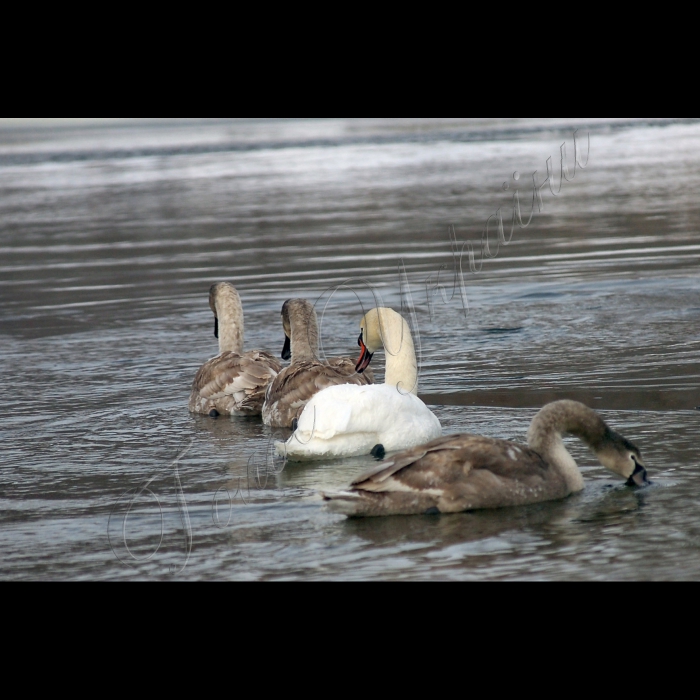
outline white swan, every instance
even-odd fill
[[[595,411],[578,402],[562,400],[548,404],[534,417],[528,432],[528,447],[507,441],[464,434],[444,437],[398,454],[355,479],[348,491],[322,494],[329,510],[351,516],[365,516],[452,513],[468,510],[523,505],[563,498],[585,487],[579,468],[561,440],[562,433],[571,433],[584,441],[604,466],[627,480],[627,486],[643,486],[649,483],[640,451],[636,446],[608,427]]]
[[[327,388],[317,394],[309,401],[298,419],[298,427],[286,443],[276,443],[277,451],[292,460],[331,458],[369,454],[379,445],[386,451],[400,450],[434,439],[441,435],[441,425],[437,418],[417,396],[417,368],[414,346],[408,325],[401,315],[388,308],[376,308],[365,315],[360,324],[361,332],[359,340],[361,355],[356,367],[359,373],[366,369],[374,352],[382,346],[386,351],[386,365],[385,384],[362,386],[342,385]]]
[[[306,299],[288,299],[283,305],[281,313],[285,339],[282,355],[283,359],[291,359],[291,364],[282,370],[269,386],[262,409],[263,422],[273,427],[292,428],[308,401],[318,392],[333,385],[346,384],[366,385],[374,382],[373,373],[358,373],[355,369],[355,362],[350,358],[334,358],[324,362],[318,359],[318,322],[314,306]]]
[[[189,411],[215,417],[219,415],[260,415],[266,390],[282,368],[278,360],[267,352],[256,350],[243,353],[244,327],[242,305],[237,291],[231,283],[224,282],[211,285],[209,296],[209,303],[215,317],[215,336],[219,341],[219,354],[205,363],[198,371],[193,382],[189,402]]]

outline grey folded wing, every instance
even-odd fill
[[[263,419],[266,424],[276,427],[291,427],[294,419],[298,418],[309,400],[320,391],[329,387],[342,384],[366,385],[373,383],[373,375],[357,374],[353,362],[348,358],[338,358],[327,363],[316,361],[307,361],[295,363],[282,370],[269,387],[263,409]]]
[[[280,362],[270,354],[263,351],[251,351],[241,354],[230,352],[225,352],[204,364],[197,373],[193,382],[190,400],[190,411],[208,414],[212,408],[223,414],[237,413],[260,414],[266,391],[268,387],[282,369]]]
[[[457,512],[465,510],[531,503],[567,495],[565,480],[557,473],[533,450],[510,442],[465,434],[441,437],[424,445],[401,452],[357,477],[352,483],[351,491],[361,493],[366,492],[380,494],[404,494],[398,497],[404,501],[408,494],[425,497],[420,502],[420,508],[424,507],[429,496],[439,512]],[[391,510],[391,504],[387,503],[385,507]]]

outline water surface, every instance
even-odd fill
[[[700,402],[700,122],[688,119],[219,120],[71,128],[0,129],[0,577],[18,579],[696,579],[700,567],[699,466],[696,454]],[[545,401],[575,397],[600,410],[608,421],[641,447],[655,485],[643,492],[630,490],[599,466],[577,441],[567,441],[587,479],[586,491],[558,503],[464,515],[348,520],[321,509],[317,489],[339,488],[372,463],[371,457],[309,465],[271,465],[273,432],[254,419],[212,420],[187,413],[189,386],[198,366],[217,352],[207,299],[209,285],[229,279],[240,290],[246,316],[246,345],[281,352],[280,304],[292,295],[318,300],[326,355],[355,354],[359,317],[377,298],[410,317],[421,347],[420,393],[449,432],[466,431],[523,441],[530,419]],[[480,260],[485,222],[500,209],[509,238],[513,196],[517,191],[526,228],[516,225],[508,245],[498,245],[492,218],[488,258]],[[566,142],[570,178],[554,197],[547,184],[532,209],[533,172],[539,187],[547,176],[546,158],[552,157],[555,193],[559,186],[559,149]],[[574,128],[584,168],[574,174]],[[477,268],[473,274],[464,242],[473,242]]]

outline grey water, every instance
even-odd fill
[[[700,265],[700,120],[680,118],[442,119],[228,119],[0,124],[0,576],[1,580],[690,580],[700,578]],[[207,297],[212,282],[230,280],[242,294],[247,347],[280,353],[284,339],[279,314],[284,299],[304,296],[318,303],[325,355],[357,355],[358,320],[375,303],[390,305],[410,318],[420,352],[419,394],[441,420],[445,433],[468,432],[522,441],[536,409],[560,397],[584,401],[641,448],[654,486],[640,491],[628,488],[572,438],[566,442],[585,475],[586,490],[565,500],[532,506],[452,515],[349,519],[324,511],[318,490],[341,488],[374,462],[371,457],[304,464],[281,463],[271,458],[276,433],[256,419],[194,417],[186,411],[190,385],[198,366],[218,352]],[[566,144],[567,177],[560,183],[561,144]],[[510,237],[514,200],[521,212]],[[500,209],[506,243],[497,234]],[[481,236],[489,221],[487,256]],[[382,356],[373,358],[381,380]]]

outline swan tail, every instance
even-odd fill
[[[331,512],[345,515],[350,517],[363,515],[364,505],[362,496],[356,492],[349,491],[331,492],[320,492],[326,509]]]
[[[321,493],[326,510],[351,517],[365,517],[395,515],[428,514],[440,513],[437,507],[438,500],[434,497],[425,494],[399,493],[376,493],[360,490],[354,491],[326,492]]]

